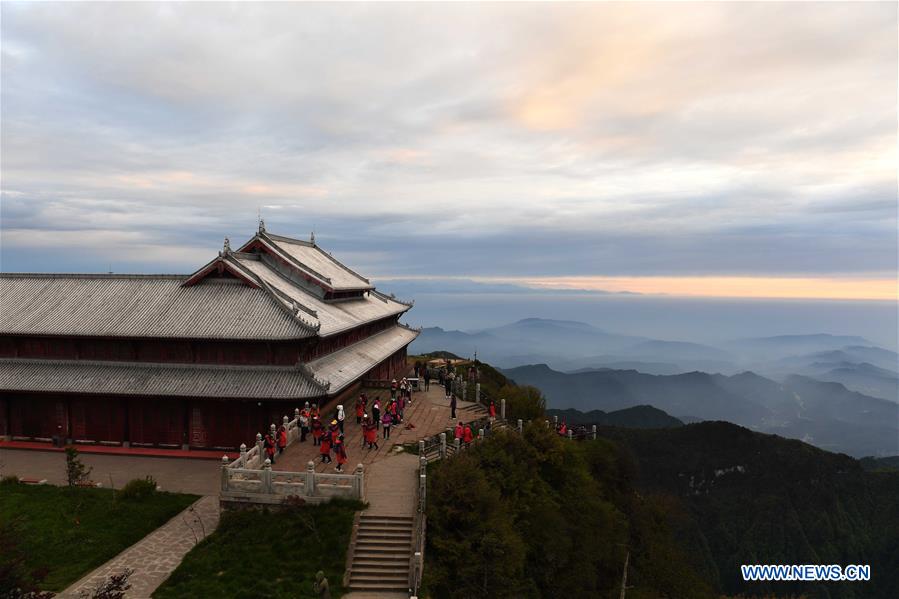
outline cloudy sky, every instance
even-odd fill
[[[704,295],[895,299],[897,259],[897,14],[896,3],[538,4],[301,4],[15,3],[2,3],[2,271],[190,272],[210,258],[227,235],[238,244],[253,234],[259,209],[271,232],[306,237],[314,228],[318,241],[354,267],[379,278],[453,277],[524,282],[534,285]]]

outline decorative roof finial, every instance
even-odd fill
[[[230,242],[228,237],[225,237],[224,240],[223,249],[223,253],[227,254],[231,253],[231,251]]]
[[[265,231],[265,224],[263,219],[259,217],[258,228],[258,232],[260,233],[264,233]]]
[[[315,238],[314,231],[312,231],[311,234],[310,238],[310,242],[314,245],[315,245]]]

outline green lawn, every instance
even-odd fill
[[[1,484],[0,489],[0,525],[13,527],[15,537],[18,541],[17,553],[24,558],[26,566],[31,570],[46,570],[46,577],[40,585],[44,590],[57,591],[62,590],[88,572],[101,565],[169,520],[196,500],[197,496],[184,494],[158,493],[139,501],[114,500],[110,489],[82,488],[73,489],[51,486],[33,486],[21,484]]]
[[[156,599],[210,597],[239,599],[278,598],[312,598],[312,583],[317,570],[323,570],[330,583],[331,594],[335,599],[343,594],[342,579],[345,568],[347,550],[351,534],[354,512],[365,507],[360,502],[336,500],[323,505],[295,507],[282,511],[254,510],[225,512],[216,531],[192,550],[172,575],[152,596]]]

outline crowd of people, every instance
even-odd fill
[[[361,426],[362,434],[361,449],[379,449],[378,438],[389,439],[392,427],[402,424],[405,418],[405,410],[412,404],[412,384],[405,378],[391,381],[389,399],[385,399],[383,405],[381,398],[376,396],[371,401],[364,392],[357,398],[354,411],[357,425]],[[346,411],[342,404],[337,406],[335,416],[329,421],[321,415],[318,404],[306,402],[299,415],[299,442],[304,443],[310,435],[313,445],[319,447],[320,462],[326,464],[337,462],[336,470],[341,473],[347,460],[347,453],[345,441],[345,429]],[[274,465],[277,454],[287,445],[287,430],[282,426],[280,431],[266,435],[264,443],[267,456]]]

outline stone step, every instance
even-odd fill
[[[391,552],[408,552],[412,542],[408,539],[384,539],[376,538],[374,539],[358,539],[356,546],[358,551],[364,551],[382,552],[386,551]]]
[[[351,581],[366,580],[370,580],[388,582],[399,581],[403,583],[408,580],[408,567],[404,570],[400,570],[389,568],[357,568],[354,566],[350,572],[350,577]]]
[[[408,573],[385,577],[377,575],[350,576],[350,587],[356,587],[362,585],[390,585],[395,588],[408,589]]]
[[[414,520],[414,517],[409,515],[381,514],[372,513],[368,512],[362,512],[360,518],[364,520],[369,519],[378,519],[394,521],[410,521]]]
[[[377,532],[381,531],[386,532],[395,532],[412,533],[412,526],[406,523],[400,524],[379,524],[362,523],[357,530],[360,532],[366,531],[373,532]]]
[[[367,519],[360,519],[360,527],[376,526],[381,527],[397,527],[409,528],[411,529],[414,524],[412,520],[394,520],[378,518],[371,518]]]
[[[350,570],[369,568],[389,568],[397,570],[408,570],[409,564],[409,557],[405,556],[393,558],[378,559],[378,556],[355,556]]]
[[[356,536],[357,539],[412,539],[412,530],[373,530],[366,528],[360,528]]]
[[[351,582],[349,586],[350,590],[362,592],[401,592],[405,593],[409,591],[408,583],[401,587],[397,584],[371,583],[366,582],[360,583]]]

